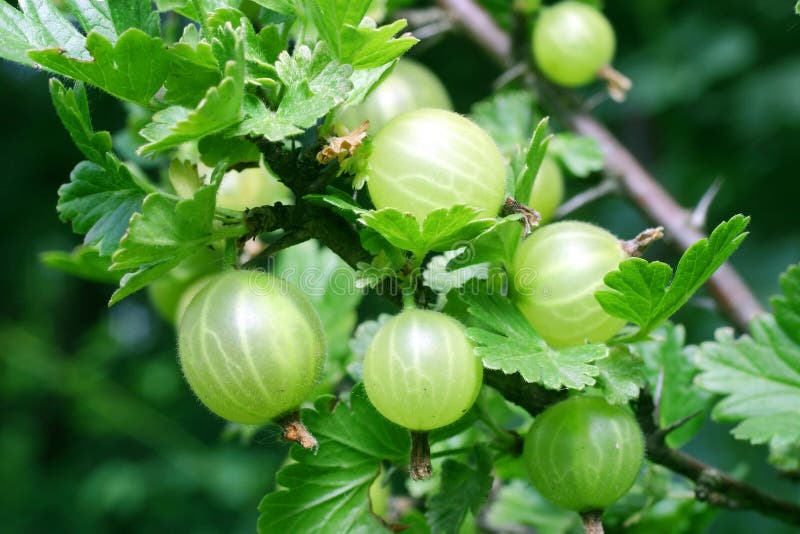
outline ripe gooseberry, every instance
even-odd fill
[[[211,411],[230,421],[247,424],[258,424],[289,412],[305,400],[320,377],[326,358],[325,334],[319,316],[300,290],[272,274],[252,271],[229,271],[208,282],[187,307],[178,329],[178,344],[181,367],[192,390]]]
[[[360,172],[360,177],[368,179],[368,189],[376,209],[390,207],[413,214],[420,222],[433,210],[461,204],[479,209],[485,217],[495,217],[505,198],[505,163],[499,150],[488,134],[467,118],[449,111],[430,109],[422,109],[401,114],[389,121],[373,139],[372,149],[365,166]]]
[[[547,8],[543,8],[534,26],[532,38],[532,47],[535,60],[542,73],[554,82],[569,87],[577,87],[592,81],[600,70],[611,62],[615,52],[616,40],[613,28],[604,15],[597,9],[584,3],[572,0],[566,0]]]
[[[408,309],[393,318],[379,329],[369,346],[364,360],[363,379],[368,397],[377,410],[390,421],[414,431],[428,431],[453,423],[466,413],[475,401],[482,384],[482,363],[473,353],[474,344],[467,338],[464,327],[455,319],[436,311]]]
[[[562,173],[557,163],[550,158],[545,158],[542,162],[532,187],[530,196],[527,203],[530,207],[538,211],[541,216],[541,222],[548,222],[553,216],[563,200],[564,186]]]
[[[405,112],[423,108],[431,108],[451,110],[452,104],[445,88],[436,75],[425,66],[410,59],[403,59],[397,63],[392,72],[359,104],[348,108],[337,118],[350,130],[356,129],[365,119],[370,121],[369,133],[374,135],[391,119]]]
[[[530,480],[536,488],[545,498],[566,509],[582,512],[601,510],[614,503],[630,489],[640,470],[644,455],[644,445],[642,433],[633,415],[626,408],[611,405],[599,397],[573,397],[552,406],[536,417],[525,439],[523,456]]]
[[[513,262],[513,300],[536,331],[550,346],[558,348],[580,345],[586,341],[595,342],[605,341],[621,329],[626,321],[606,314],[593,294],[604,287],[603,277],[627,257],[616,237],[604,229],[588,223],[572,221],[564,221],[551,224],[537,230],[518,246]]]

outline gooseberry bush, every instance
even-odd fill
[[[356,0],[116,0],[101,2],[21,0],[17,6],[0,2],[0,56],[47,74],[54,109],[84,157],[58,192],[58,215],[85,238],[73,251],[46,253],[45,263],[80,277],[113,284],[110,307],[146,288],[155,311],[176,328],[178,361],[188,386],[205,408],[247,437],[262,425],[279,425],[293,448],[260,507],[259,532],[542,532],[603,531],[691,532],[722,507],[753,509],[796,526],[800,507],[708,467],[677,449],[700,430],[704,417],[735,424],[733,437],[767,447],[777,470],[800,468],[800,266],[791,266],[781,280],[782,294],[738,336],[729,328],[700,346],[685,346],[683,327],[668,322],[743,243],[749,218],[736,214],[684,248],[676,267],[641,257],[663,229],[626,228],[620,236],[589,222],[570,220],[564,191],[614,168],[604,139],[572,133],[569,119],[551,125],[545,115],[565,90],[605,79],[614,98],[623,98],[627,79],[609,68],[616,50],[613,25],[594,2],[507,2],[491,14],[519,21],[513,50],[521,50],[524,75],[510,76],[466,115],[454,112],[445,84],[412,57],[417,40],[394,11],[407,2]],[[102,90],[128,104],[128,128],[117,136],[94,128],[89,95]],[[475,3],[447,1],[442,6],[468,27]],[[364,295],[383,299],[391,313],[368,315]]]

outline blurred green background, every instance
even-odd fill
[[[0,97],[3,103],[0,153],[3,163],[2,260],[0,268],[0,523],[3,532],[137,532],[172,528],[180,532],[253,532],[260,497],[273,486],[274,473],[286,452],[276,429],[264,429],[247,446],[226,436],[224,424],[201,407],[184,384],[177,365],[174,332],[149,309],[145,295],[138,295],[109,310],[105,307],[111,288],[78,280],[43,267],[37,257],[43,250],[70,250],[80,239],[56,215],[57,189],[81,158],[50,106],[45,75],[5,63],[0,65]],[[732,261],[764,302],[777,291],[777,278],[787,265],[800,259],[800,224],[797,213],[800,185],[800,19],[793,15],[794,0],[755,0],[703,1],[649,0],[645,2],[607,2],[607,11],[620,37],[617,66],[636,83],[625,105],[602,102],[595,111],[683,204],[692,206],[717,177],[724,184],[710,211],[709,226],[739,211],[753,216],[751,234]],[[451,33],[416,48],[412,55],[436,69],[448,87],[458,110],[467,113],[471,104],[487,95],[499,71],[465,38]],[[736,470],[751,461],[746,477],[788,498],[799,496],[798,486],[779,479],[765,463],[766,449],[748,447],[730,438],[727,427],[711,423],[686,448],[720,468]],[[649,223],[623,199],[607,198],[574,215],[604,224],[619,235],[633,235]],[[723,512],[709,531],[731,533],[792,531],[755,514]],[[706,340],[723,322],[702,297],[677,319],[686,323],[690,342]],[[114,131],[124,127],[125,113],[111,98],[94,91],[89,94],[96,128]],[[672,262],[677,256],[665,245],[648,254]],[[362,315],[370,314],[373,301],[364,301]],[[569,189],[576,192],[587,185],[574,182]]]

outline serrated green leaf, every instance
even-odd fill
[[[795,14],[800,15],[800,2],[799,0],[795,6]]]
[[[155,37],[160,36],[160,19],[157,12],[152,9],[152,4],[151,0],[108,0],[109,9],[110,15],[117,33],[121,34],[130,28],[137,28],[149,35]],[[91,1],[96,2],[99,0],[79,0],[83,2]]]
[[[380,472],[380,462],[385,459],[397,463],[405,462],[410,445],[408,432],[382,418],[368,401],[364,387],[359,385],[351,393],[349,406],[339,403],[332,412],[317,403],[317,410],[302,409],[302,420],[319,442],[318,454],[293,446],[291,456],[297,463],[286,466],[277,474],[277,482],[286,488],[266,495],[259,506],[260,515],[258,529],[262,533],[287,532],[315,532],[323,525],[332,532],[342,533],[359,532],[380,532],[381,526],[370,512],[368,495],[369,487]]]
[[[475,447],[474,452],[474,463],[470,465],[450,459],[445,460],[442,465],[440,490],[426,501],[426,517],[432,534],[457,534],[469,511],[477,515],[482,505],[486,502],[493,480],[491,473],[492,467],[492,456],[485,447]]]
[[[109,8],[110,3],[102,0],[66,0],[66,4],[70,12],[75,18],[85,33],[92,31],[100,34],[112,43],[116,41],[117,37],[125,28],[118,32],[114,25]]]
[[[786,334],[790,337],[800,346],[800,265],[796,265],[789,268],[786,273],[782,274],[780,278],[780,287],[784,297],[773,297],[770,302],[774,310],[776,320]]]
[[[50,0],[19,0],[20,11],[16,9],[4,1],[0,3],[0,58],[34,67],[34,61],[28,56],[27,51],[35,49],[58,48],[71,58],[86,60],[91,59],[85,48],[85,37],[77,31],[64,14],[59,11]]]
[[[271,64],[276,58],[270,58],[262,47],[261,37],[256,33],[248,17],[241,11],[232,7],[226,7],[215,10],[206,20],[206,27],[212,32],[218,31],[228,24],[234,27],[242,27],[244,32],[245,56],[247,64],[247,79],[248,83],[258,84],[264,87],[274,88],[278,85],[276,68]]]
[[[473,289],[462,292],[461,298],[467,304],[469,313],[479,326],[467,328],[467,334],[478,346],[474,352],[482,358],[485,367],[500,370],[507,374],[518,372],[527,382],[538,383],[549,389],[558,389],[565,387],[579,390],[595,384],[600,369],[593,363],[610,355],[608,347],[600,344],[589,344],[558,350],[549,347],[530,325],[521,313],[506,296],[478,291]]]
[[[411,251],[419,260],[431,251],[443,251],[450,250],[469,241],[495,224],[495,219],[480,218],[480,211],[460,204],[449,209],[441,208],[430,212],[422,223],[421,227],[413,215],[391,208],[365,212],[359,219],[362,224],[378,232],[390,243],[399,248]]]
[[[534,112],[535,102],[533,92],[522,90],[511,90],[493,94],[490,98],[475,104],[471,109],[470,118],[489,134],[506,157],[510,157],[518,152],[528,143],[534,128],[534,123],[540,119]]]
[[[103,166],[87,161],[79,163],[70,174],[70,182],[61,186],[58,191],[59,198],[57,209],[62,220],[72,222],[73,232],[85,234],[84,245],[98,245],[101,256],[107,256],[114,252],[127,228],[131,216],[140,210],[145,193],[133,179],[127,168],[112,155],[108,154],[108,164]]]
[[[750,322],[750,335],[735,339],[730,329],[717,330],[716,341],[702,344],[697,364],[703,372],[696,378],[696,383],[705,390],[725,396],[714,408],[711,415],[715,420],[741,422],[733,431],[734,436],[748,439],[755,443],[769,443],[771,448],[779,449],[797,442],[800,436],[800,345],[792,337],[797,332],[786,332],[772,315],[760,315]],[[797,305],[797,297],[792,283],[784,283],[790,290],[783,301],[788,307]],[[800,269],[793,265],[783,279],[793,282],[800,276]]]
[[[625,350],[618,348],[611,352],[610,356],[596,362],[599,372],[596,383],[607,401],[612,404],[621,405],[626,404],[631,400],[638,398],[641,388],[646,384],[643,371],[644,363],[641,358]]]
[[[195,25],[190,24],[185,27],[180,41],[167,50],[172,64],[164,83],[166,90],[163,98],[166,103],[195,108],[206,94],[209,89],[218,85],[222,78],[218,61],[209,43],[202,40]]]
[[[78,246],[72,252],[54,251],[45,252],[40,255],[40,260],[48,267],[59,270],[80,278],[95,282],[106,283],[115,285],[119,283],[122,273],[111,271],[109,269],[111,262],[107,256],[100,256],[99,252],[96,247]]]
[[[243,235],[247,230],[242,226],[214,227],[214,210],[218,179],[214,179],[211,185],[199,188],[191,199],[178,200],[157,192],[149,194],[144,200],[141,213],[136,213],[131,218],[127,232],[113,256],[111,269],[131,271],[122,278],[120,286],[112,296],[109,305],[114,304],[145,286],[170,270],[183,260],[202,248],[222,239]],[[221,175],[222,166],[215,169],[215,176]]]
[[[295,125],[300,128],[308,128],[333,107],[342,102],[353,86],[349,79],[352,68],[332,60],[323,43],[317,43],[313,51],[307,46],[299,46],[291,56],[286,52],[281,53],[275,65],[278,75],[286,90],[277,111],[278,119]]]
[[[579,136],[565,131],[554,136],[549,146],[549,154],[557,159],[575,176],[584,178],[593,172],[602,170],[604,166],[604,158],[602,150],[596,139],[586,136]]]
[[[172,106],[153,115],[153,121],[142,129],[140,134],[150,142],[139,149],[140,155],[173,147],[187,141],[198,139],[223,130],[239,122],[241,118],[245,78],[244,41],[243,28],[234,29],[229,25],[215,37],[212,47],[219,64],[224,66],[224,76],[218,85],[208,89],[204,97],[194,109],[177,106]]]
[[[519,175],[517,176],[514,188],[515,198],[528,199],[536,176],[547,151],[552,135],[547,133],[549,118],[545,117],[538,124],[535,130],[525,153],[525,164]]]
[[[744,231],[750,219],[741,215],[737,215],[716,227],[709,237],[702,239],[690,247],[680,259],[672,281],[667,285],[672,272],[669,266],[660,262],[649,263],[639,258],[631,258],[620,263],[618,269],[607,274],[604,279],[607,289],[598,291],[595,296],[605,311],[611,315],[625,319],[638,325],[640,329],[631,339],[642,339],[682,307],[738,247],[747,235]]]
[[[123,33],[114,44],[98,32],[90,32],[86,40],[86,47],[91,56],[88,60],[70,58],[60,49],[51,49],[29,51],[30,58],[44,67],[55,72],[96,86],[114,96],[147,107],[153,95],[163,85],[169,66],[169,59],[162,40],[150,36],[138,29],[132,28]]]
[[[664,428],[696,413],[700,412],[698,416],[689,420],[667,436],[667,443],[673,447],[679,447],[691,439],[700,429],[705,419],[703,415],[710,407],[712,397],[694,384],[694,377],[700,372],[695,363],[697,357],[696,352],[689,347],[685,347],[685,329],[681,326],[668,323],[652,334],[650,340],[639,342],[630,346],[635,353],[641,355],[645,363],[645,374],[650,390],[660,392],[658,403],[659,427]]]
[[[87,98],[85,90],[82,84],[76,84],[74,88],[68,90],[56,77],[49,80],[52,102],[61,121],[67,130],[76,146],[89,160],[102,165],[107,164],[106,155],[112,150],[112,140],[110,134],[104,131],[95,132],[92,127]]]
[[[343,102],[353,87],[349,79],[353,69],[348,65],[342,65],[333,59],[323,43],[319,41],[313,51],[305,45],[299,46],[292,55],[285,51],[281,53],[275,67],[279,78],[283,85],[283,96],[277,110],[270,110],[260,101],[249,101],[245,114],[245,119],[235,130],[235,135],[257,135],[275,141],[297,134],[312,126],[335,106]]]
[[[376,68],[380,67],[397,59],[419,41],[411,35],[405,35],[398,38],[393,38],[408,25],[405,19],[400,19],[378,28],[365,25],[353,26],[348,25],[343,28],[342,35],[342,61],[352,65],[356,70]]]
[[[750,322],[751,337],[746,335],[736,340],[729,329],[721,329],[717,332],[716,341],[702,344],[697,363],[703,372],[696,378],[697,385],[710,392],[725,396],[713,409],[712,416],[715,420],[741,423],[733,430],[734,436],[747,438],[754,443],[768,443],[773,447],[781,447],[796,442],[800,437],[798,430],[800,426],[800,346],[779,325],[772,315],[761,315]],[[775,425],[778,416],[781,424]]]
[[[399,20],[383,27],[373,27],[362,22],[371,0],[319,0],[308,4],[307,7],[312,20],[319,34],[328,44],[334,57],[342,63],[350,64],[357,69],[366,69],[379,67],[398,58],[417,42],[416,38],[407,35],[393,40],[393,37],[406,26],[406,20]]]
[[[253,2],[278,13],[285,14],[285,15],[294,14],[296,10],[293,0],[252,0]]]

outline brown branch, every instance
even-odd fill
[[[564,98],[562,92],[554,90],[551,86],[544,85],[543,96],[554,113],[558,114],[574,132],[595,138],[603,149],[608,173],[619,176],[620,187],[649,218],[665,229],[668,236],[682,251],[705,236],[691,224],[691,214],[679,205],[655,179],[617,139],[614,135],[590,114],[580,109],[573,98]],[[513,65],[512,39],[472,0],[439,0],[440,5],[489,56],[506,68]],[[707,285],[709,290],[724,312],[736,326],[746,331],[750,320],[762,310],[762,306],[738,274],[729,264],[725,264],[712,276]]]
[[[642,392],[636,407],[637,419],[644,433],[647,455],[650,460],[695,481],[695,494],[697,499],[719,507],[735,510],[743,510],[750,509],[778,519],[788,524],[800,526],[800,504],[784,500],[763,492],[754,487],[710,466],[687,454],[669,447],[666,443],[667,430],[658,428],[653,416],[655,408],[653,398],[647,390]]]

